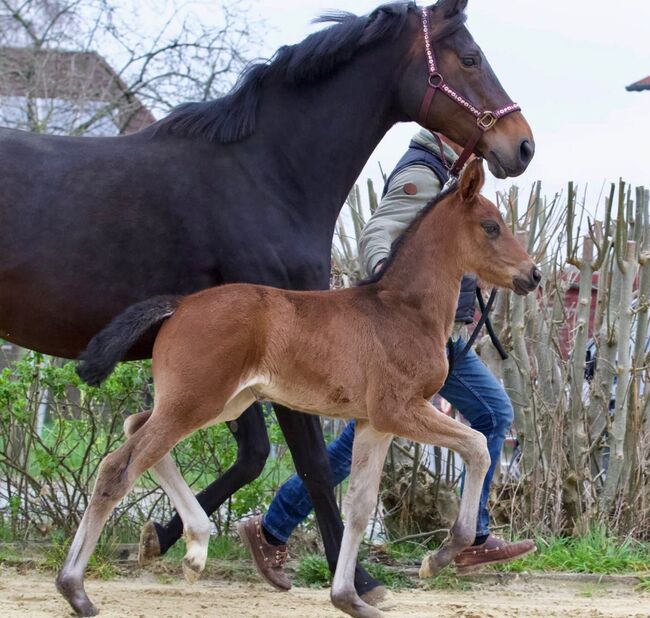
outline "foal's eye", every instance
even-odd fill
[[[497,238],[500,234],[500,228],[499,224],[495,221],[487,221],[480,224],[486,233],[490,238]]]
[[[477,66],[478,63],[476,58],[472,56],[466,56],[461,59],[462,65],[469,68]]]

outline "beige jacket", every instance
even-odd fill
[[[369,276],[379,261],[388,257],[392,244],[404,231],[422,208],[441,191],[442,187],[437,177],[427,166],[413,165],[400,171],[391,181],[387,191],[376,210],[363,229],[360,239],[360,261]],[[439,144],[428,130],[422,129],[413,137],[413,141],[439,155]],[[444,148],[445,157],[450,166],[457,158],[456,153],[445,143]],[[410,185],[405,192],[406,184],[415,186],[415,190]]]

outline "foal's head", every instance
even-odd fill
[[[466,271],[474,273],[481,279],[490,284],[511,289],[522,296],[535,289],[541,281],[541,273],[527,252],[516,239],[495,205],[480,193],[485,178],[481,159],[477,159],[470,162],[459,180],[458,189],[438,206],[451,210],[448,215],[454,226],[458,226],[457,235],[458,242],[457,247],[459,259]]]

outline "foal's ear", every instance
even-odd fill
[[[476,158],[467,164],[459,180],[459,192],[462,200],[466,202],[472,202],[480,193],[484,184],[485,178],[483,167],[482,159]]]

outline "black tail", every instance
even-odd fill
[[[82,380],[92,386],[97,386],[110,375],[118,362],[123,359],[130,348],[153,326],[171,316],[175,311],[182,297],[169,295],[155,297],[130,306],[110,322],[105,328],[92,338],[85,350],[78,358],[79,362],[76,369],[77,373]]]

